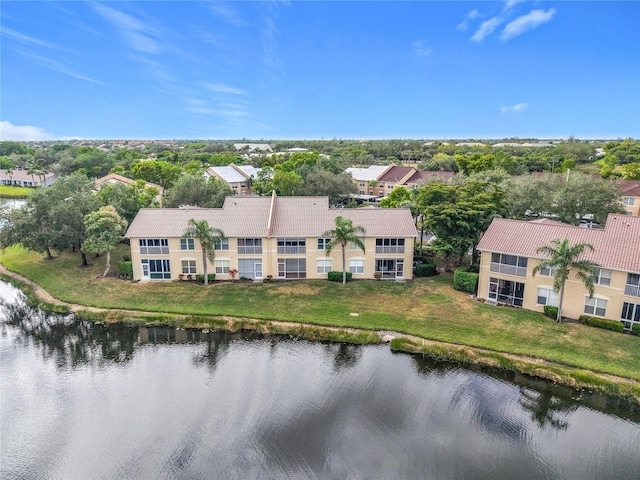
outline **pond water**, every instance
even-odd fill
[[[388,346],[360,346],[313,342],[248,333],[229,333],[92,324],[69,317],[48,315],[26,306],[21,292],[0,281],[0,296],[6,304],[0,308],[0,428],[0,479],[208,479],[213,478],[366,479],[640,479],[640,410],[622,401],[593,394],[575,402],[576,392],[510,373],[468,369],[418,356],[391,353]]]
[[[0,208],[1,208],[6,206],[16,208],[23,206],[26,202],[26,200],[22,199],[0,198]]]

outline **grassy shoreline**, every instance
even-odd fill
[[[32,188],[24,187],[12,186],[0,185],[0,198],[13,199],[25,199],[32,193],[33,189]]]
[[[104,259],[94,259],[91,268],[79,268],[79,256],[66,254],[51,261],[42,260],[42,255],[14,247],[0,253],[0,263],[40,285],[57,299],[71,303],[114,310],[92,319],[100,321],[123,321],[149,325],[165,324],[185,327],[258,329],[266,333],[286,333],[307,338],[360,343],[379,341],[378,331],[396,331],[408,336],[408,340],[395,339],[392,343],[392,349],[424,354],[467,363],[495,366],[547,379],[577,388],[596,389],[611,394],[634,398],[640,402],[640,339],[576,324],[558,324],[537,313],[511,308],[499,308],[479,303],[452,289],[450,276],[443,275],[406,284],[369,281],[353,282],[345,286],[325,281],[309,281],[259,284],[217,283],[207,287],[186,282],[152,283],[128,283],[111,277],[100,278]],[[426,348],[419,344],[425,338]]]

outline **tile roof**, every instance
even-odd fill
[[[533,258],[544,258],[536,251],[540,247],[546,245],[553,239],[563,240],[568,238],[571,243],[588,243],[594,247],[594,251],[586,251],[582,258],[590,260],[606,268],[630,272],[640,272],[640,217],[617,214],[610,214],[603,229],[589,228],[582,228],[551,221],[537,222],[503,219],[494,219],[482,238],[478,246],[479,250],[517,255]]]
[[[206,172],[213,176],[214,175],[220,178],[224,181],[228,183],[237,183],[246,181],[247,177],[241,172],[236,169],[232,165],[222,166],[209,167]]]
[[[135,184],[137,180],[133,180],[115,173],[111,173],[107,175],[99,178],[95,180],[96,186],[100,185],[104,183],[112,183]],[[163,187],[157,184],[149,182],[145,182],[145,188],[155,187],[161,192],[164,190]]]
[[[442,171],[417,171],[405,182],[408,184],[423,184],[432,181],[438,180],[447,181],[456,174],[454,172]]]
[[[416,230],[410,211],[406,209],[330,209],[327,197],[274,197],[227,197],[224,206],[218,209],[189,208],[179,209],[141,209],[131,224],[126,234],[126,238],[139,237],[180,237],[186,228],[189,219],[207,220],[210,225],[222,229],[227,237],[318,237],[335,226],[334,220],[338,215],[351,219],[355,225],[360,225],[365,228],[367,237],[403,237],[416,235]],[[273,205],[272,224],[268,224]],[[270,235],[267,233],[270,225]]]
[[[354,180],[363,181],[377,180],[390,166],[373,165],[366,168],[356,168],[354,167],[346,169],[346,172],[350,174]]]
[[[377,180],[387,182],[398,182],[404,179],[416,171],[413,167],[403,167],[394,165],[394,166],[383,173],[383,175]]]
[[[620,189],[624,197],[625,196],[640,196],[640,180],[623,180],[620,185]]]
[[[39,181],[48,179],[55,176],[55,174],[50,172],[45,173],[40,175],[35,173],[32,175],[26,170],[12,170],[10,175],[8,172],[8,170],[0,169],[0,179],[5,180],[28,181]]]

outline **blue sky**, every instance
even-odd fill
[[[268,2],[148,1],[64,2],[4,0],[1,8],[0,133],[3,140],[86,138],[300,139],[363,138],[493,138],[516,137],[561,138],[640,138],[640,2],[448,1],[308,1]]]

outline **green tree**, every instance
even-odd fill
[[[561,323],[562,315],[562,308],[565,285],[571,271],[575,271],[576,276],[585,286],[589,292],[591,298],[594,292],[594,285],[591,277],[598,274],[597,264],[591,261],[580,258],[586,250],[593,251],[593,246],[587,243],[578,243],[571,245],[569,239],[560,240],[558,239],[552,239],[549,245],[541,246],[536,252],[543,255],[548,258],[544,260],[533,269],[532,273],[534,277],[543,268],[548,268],[552,270],[554,279],[554,288],[558,293],[558,304],[557,321]]]
[[[277,195],[284,196],[293,196],[298,194],[304,182],[301,176],[294,172],[287,172],[280,170],[276,170],[272,180],[273,190],[275,190]]]
[[[0,231],[0,244],[2,248],[19,243],[28,249],[47,254],[48,259],[52,258],[51,250],[79,250],[83,266],[88,265],[85,252],[81,247],[85,239],[84,217],[98,208],[98,198],[93,193],[93,182],[82,175],[73,175],[61,178],[50,187],[36,190],[29,197],[25,205],[21,208],[3,212],[2,217],[6,223]]]
[[[352,183],[350,174],[342,173],[335,174],[320,168],[314,168],[312,172],[308,174],[304,183],[304,194],[310,196],[316,195],[329,197],[330,204],[334,205],[348,198],[350,193],[357,193],[357,187]]]
[[[322,237],[332,238],[326,248],[327,257],[335,247],[340,245],[342,253],[342,262],[343,284],[346,284],[346,253],[345,249],[347,244],[351,242],[364,252],[366,248],[361,237],[365,234],[365,228],[359,225],[354,226],[351,220],[338,215],[334,220],[335,224],[335,229],[329,230],[323,233]]]
[[[400,204],[404,202],[411,201],[412,197],[411,192],[402,186],[398,186],[393,189],[386,198],[380,199],[380,206],[383,208],[397,208]]]
[[[619,168],[623,178],[627,180],[640,180],[640,162],[635,162],[633,163],[629,163],[620,167]]]
[[[188,222],[188,226],[182,236],[184,238],[190,238],[197,239],[200,243],[202,253],[202,257],[204,277],[204,284],[208,285],[208,268],[207,259],[213,263],[215,259],[215,242],[224,238],[224,232],[220,229],[214,227],[210,227],[206,220],[200,220],[190,219]]]
[[[99,208],[100,209],[85,216],[85,223],[86,237],[83,243],[82,247],[84,251],[90,254],[106,254],[106,266],[103,276],[105,278],[110,269],[110,260],[111,252],[115,250],[118,244],[122,241],[128,222],[122,219],[114,207],[110,205]]]
[[[124,184],[118,183],[105,185],[96,193],[102,206],[110,205],[114,207],[120,216],[129,223],[133,220],[138,212],[142,208],[154,208],[159,206],[157,198],[158,194],[158,189],[154,187],[145,187],[145,181],[139,180],[134,184]]]
[[[451,269],[450,261],[453,256],[458,257],[461,263],[465,254],[472,248],[472,262],[478,257],[476,248],[481,236],[494,218],[503,216],[506,211],[503,189],[492,183],[469,180],[462,184],[452,184],[436,183],[428,184],[418,190],[417,203],[418,209],[423,213],[423,224],[425,229],[436,236],[432,245],[435,250],[442,254],[447,262],[447,269]]]
[[[187,174],[180,177],[170,189],[165,192],[164,206],[169,207],[178,207],[186,205],[207,208],[218,208],[222,206],[226,197],[234,194],[231,188],[223,181],[213,177],[206,179],[204,176],[196,174]]]
[[[129,171],[134,179],[140,179],[163,186],[165,188],[170,188],[173,184],[180,176],[182,172],[181,166],[167,161],[159,160],[148,160],[144,161],[139,161],[132,163],[129,167]]]

